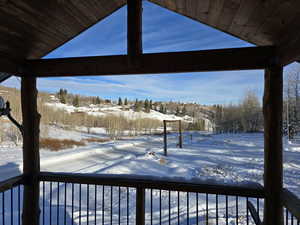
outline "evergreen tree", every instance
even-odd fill
[[[153,104],[151,99],[149,103],[149,107],[152,111],[153,107]]]
[[[150,108],[148,99],[146,99],[144,103],[145,112],[149,113],[150,112]]]
[[[159,111],[160,113],[164,113],[164,108],[163,104],[160,104]]]
[[[186,107],[187,106],[184,106],[181,113],[183,116],[186,115],[187,112]]]
[[[180,110],[178,106],[177,105],[175,115],[178,116],[180,115]]]
[[[59,101],[64,104],[68,103],[67,102],[67,90],[65,89],[60,89],[58,93],[57,93]]]
[[[121,106],[123,105],[121,97],[119,97],[118,101],[118,105]]]
[[[142,105],[140,101],[139,102],[137,98],[134,105],[134,111],[139,112],[141,111],[142,107]]]
[[[124,105],[128,105],[128,102],[127,98],[125,98],[124,103]]]
[[[79,98],[77,94],[73,99],[72,104],[74,107],[79,107]]]

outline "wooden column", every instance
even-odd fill
[[[127,0],[127,51],[129,56],[129,60],[131,64],[137,64],[138,56],[142,55],[142,0]]]
[[[24,187],[23,208],[22,219],[22,225],[39,225],[39,216],[40,212],[39,207],[39,186],[38,175],[40,171],[39,144],[39,128],[40,116],[37,111],[37,99],[36,78],[32,77],[22,77],[21,86],[21,97],[22,107],[23,127],[24,132],[23,137],[23,172],[26,178],[26,181]]]
[[[281,196],[283,185],[283,180],[282,141],[282,124],[283,102],[283,66],[275,65],[265,70],[265,85],[263,102],[264,124],[264,184],[266,195],[264,213],[264,224],[269,225],[283,225],[283,212]]]
[[[164,155],[167,156],[167,129],[166,122],[164,119],[163,123],[164,129]]]

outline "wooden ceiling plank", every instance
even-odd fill
[[[210,5],[208,15],[208,21],[207,23],[212,26],[217,27],[218,22],[223,8],[224,6],[224,0],[210,0]]]
[[[293,8],[297,5],[293,4],[290,4],[293,2],[289,1],[280,1],[282,2],[278,2],[277,8],[276,10],[274,9],[273,13],[268,17],[256,32],[257,36],[259,35],[257,34],[261,34],[265,35],[265,38],[268,38],[270,43],[272,43],[275,45],[277,45],[280,39],[281,41],[282,37],[283,36],[278,36],[280,31],[284,28],[286,24],[291,22],[291,18],[294,18],[290,15],[293,15]],[[289,29],[294,30],[294,27],[290,27]]]
[[[226,0],[224,3],[222,11],[217,24],[217,27],[221,29],[222,30],[228,30],[232,22],[240,7],[241,2],[238,0]]]
[[[270,45],[274,44],[269,38],[263,35],[260,38],[260,33],[257,33],[266,21],[274,12],[279,6],[279,1],[281,0],[269,0],[267,1],[261,2],[257,8],[254,11],[246,25],[245,25],[243,30],[241,34],[246,38],[244,39],[250,40],[253,42],[258,43],[262,45],[268,44]]]
[[[240,6],[232,21],[232,22],[229,27],[228,30],[230,33],[238,34],[240,31],[247,23],[250,17],[255,9],[258,5],[259,2],[256,0],[248,1],[250,0],[242,0],[240,4]]]

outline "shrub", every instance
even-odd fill
[[[68,139],[62,139],[64,140],[52,138],[41,138],[40,141],[40,148],[43,149],[48,149],[51,151],[57,151],[70,148],[81,146],[85,146],[85,143],[82,141],[76,141]]]

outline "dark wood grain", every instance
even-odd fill
[[[272,47],[251,47],[247,48],[225,49],[184,52],[142,54],[139,58],[139,66],[131,66],[128,62],[129,60],[127,55],[88,57],[51,59],[31,60],[27,62],[27,69],[36,76],[40,77],[63,76],[107,75],[145,74],[174,73],[192,72],[213,71],[238,70],[259,69],[263,69],[269,65],[271,59],[275,53],[275,49]]]

